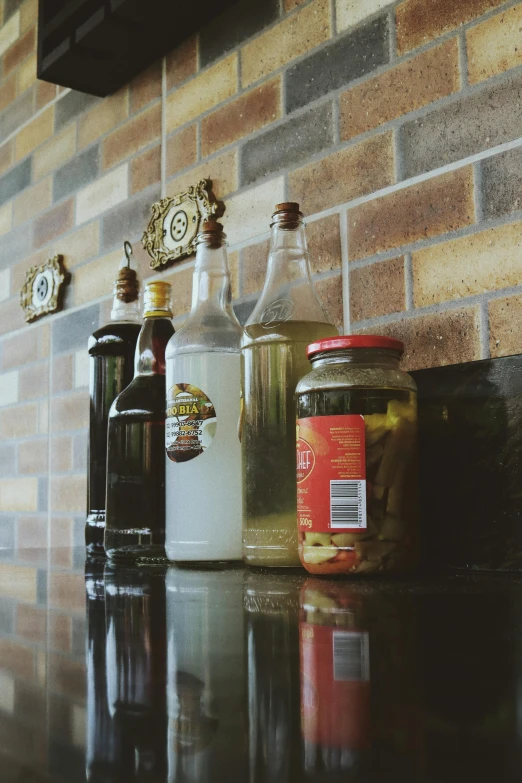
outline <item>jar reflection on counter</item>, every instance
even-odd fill
[[[398,366],[404,349],[402,342],[386,337],[354,335],[323,340],[309,346],[308,353],[313,369],[297,385],[297,462],[299,550],[302,564],[309,572],[317,574],[343,573],[353,575],[381,572],[407,572],[417,568],[419,557],[417,494],[417,410],[415,381]]]

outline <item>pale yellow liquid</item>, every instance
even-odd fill
[[[299,566],[296,512],[296,414],[295,389],[299,380],[312,369],[306,354],[307,346],[314,341],[337,335],[335,327],[326,323],[298,321],[290,321],[268,329],[259,324],[246,327],[247,337],[243,348],[242,375],[243,403],[242,432],[243,512],[243,532],[244,558],[249,565],[281,567]]]

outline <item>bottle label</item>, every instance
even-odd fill
[[[366,501],[365,423],[363,415],[337,415],[297,419],[297,506],[298,530],[325,533],[367,529]]]
[[[195,386],[185,383],[178,383],[171,387],[167,395],[167,406],[165,427],[166,451],[168,458],[174,462],[186,462],[200,455],[210,447],[215,436],[217,423],[214,405],[205,393]]]

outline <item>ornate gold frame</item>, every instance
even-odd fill
[[[150,268],[156,268],[191,255],[195,252],[195,242],[201,222],[217,215],[222,205],[213,198],[211,180],[201,180],[198,184],[189,186],[186,191],[160,200],[151,206],[152,215],[147,228],[142,237],[142,245],[151,258]]]
[[[67,274],[63,267],[61,254],[54,257],[39,265],[30,267],[27,271],[25,281],[20,293],[20,303],[24,313],[25,320],[29,322],[44,315],[61,309],[62,301],[63,284],[66,282]]]

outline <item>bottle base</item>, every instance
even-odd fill
[[[253,547],[245,546],[243,552],[243,559],[246,564],[253,567],[276,568],[303,568],[297,552],[293,552],[275,547],[271,548],[266,547]]]
[[[105,539],[105,548],[106,554],[110,561],[114,563],[132,563],[144,558],[151,559],[166,559],[164,544],[157,544],[156,541],[161,538],[161,533],[154,533],[149,529],[131,529],[129,530],[110,531],[106,530]]]

